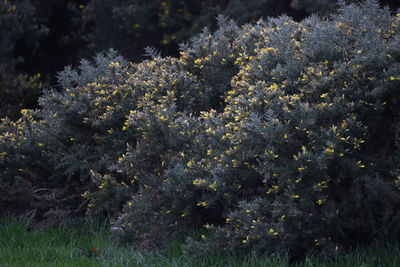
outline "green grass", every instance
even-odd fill
[[[121,246],[110,240],[109,226],[96,223],[83,223],[78,227],[64,226],[43,230],[29,230],[29,223],[25,220],[7,219],[0,222],[0,266],[13,266],[17,267],[34,266],[49,266],[53,267],[60,266],[135,266],[214,266],[289,266],[288,258],[283,256],[257,256],[251,255],[243,257],[212,255],[207,257],[197,258],[182,253],[178,245],[161,251],[153,252],[140,252],[128,246]],[[307,259],[302,263],[293,266],[369,266],[373,267],[380,266],[400,266],[400,246],[375,246],[366,250],[358,251],[336,260],[336,262],[325,262],[315,258]],[[91,251],[93,247],[98,249],[98,254]]]

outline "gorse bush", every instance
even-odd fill
[[[2,123],[2,149],[3,153],[2,184],[6,186],[4,189],[5,199],[13,199],[8,196],[16,194],[10,188],[29,190],[23,197],[33,197],[37,201],[28,201],[29,205],[21,206],[27,208],[31,205],[37,205],[36,209],[40,216],[44,216],[57,210],[65,214],[71,212],[70,203],[76,209],[81,203],[81,193],[87,189],[89,172],[107,170],[102,161],[113,162],[113,158],[108,158],[116,149],[107,152],[109,146],[118,146],[112,139],[106,142],[102,134],[108,134],[107,129],[99,129],[118,123],[117,115],[112,112],[115,116],[111,119],[108,114],[110,106],[104,104],[115,105],[121,96],[113,92],[114,102],[105,95],[111,94],[107,84],[112,85],[120,84],[127,74],[119,71],[126,68],[127,63],[111,52],[105,56],[100,55],[95,59],[97,66],[90,66],[87,61],[82,61],[80,74],[67,68],[64,73],[60,73],[60,84],[65,89],[61,92],[50,90],[40,99],[39,103],[43,108],[37,111],[21,110],[23,117],[14,123],[6,120]],[[96,80],[102,78],[104,83],[100,91],[97,86],[101,86],[93,82],[91,86],[99,91],[88,91],[83,95],[77,92],[82,86],[87,86],[91,80]],[[120,61],[117,68],[111,65],[110,57]],[[20,180],[30,183],[27,187],[15,186]],[[52,202],[47,201],[52,195]],[[91,103],[88,97],[93,98]],[[123,117],[119,124],[124,122]],[[97,126],[103,124],[102,128]],[[104,101],[99,99],[104,97]]]
[[[316,252],[332,255],[379,238],[389,240],[398,236],[400,217],[397,211],[400,203],[398,142],[399,128],[398,89],[400,78],[400,22],[399,15],[393,16],[388,8],[381,9],[376,1],[369,0],[359,4],[341,4],[338,12],[327,19],[312,16],[300,22],[284,16],[239,27],[232,21],[219,16],[217,29],[213,34],[206,30],[181,47],[180,58],[162,58],[153,52],[153,58],[137,64],[129,63],[112,51],[96,56],[93,62],[82,61],[77,71],[67,67],[59,76],[61,90],[48,90],[40,100],[41,110],[24,112],[23,116],[18,122],[3,121],[0,129],[1,169],[2,211],[9,205],[32,198],[44,217],[63,211],[70,214],[87,204],[89,214],[101,214],[111,216],[127,240],[142,248],[148,248],[190,236],[195,229],[202,236],[189,238],[184,246],[188,252],[221,249],[232,251],[288,252],[294,257]],[[27,190],[22,199],[10,197],[13,191]]]

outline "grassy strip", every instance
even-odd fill
[[[49,266],[53,267],[62,266],[170,266],[238,266],[289,266],[288,258],[283,256],[257,256],[251,255],[244,257],[213,255],[208,257],[196,258],[183,254],[178,246],[156,252],[140,252],[128,246],[121,246],[110,240],[109,226],[96,223],[86,223],[78,227],[64,226],[43,230],[29,230],[29,225],[26,221],[14,219],[5,219],[0,224],[0,266],[14,267],[37,266]],[[400,266],[400,247],[376,246],[367,250],[358,251],[339,259],[335,262],[326,262],[313,258],[308,258],[303,263],[292,266],[369,266],[373,267],[380,266]]]

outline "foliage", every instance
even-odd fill
[[[16,49],[23,49],[22,47],[34,49],[37,49],[39,37],[44,34],[45,30],[38,25],[35,16],[35,10],[30,1],[14,1],[2,0],[0,3],[0,19],[1,23],[0,32],[2,37],[0,41],[0,62],[4,62],[11,59]]]
[[[0,117],[7,116],[14,119],[18,117],[19,111],[21,107],[30,108],[34,106],[35,99],[38,97],[42,85],[39,81],[40,74],[31,76],[16,72],[16,66],[24,61],[23,57],[18,56],[18,51],[35,51],[39,46],[39,41],[46,33],[46,29],[38,24],[35,17],[35,10],[29,1],[12,1],[2,0],[0,3],[0,34],[2,37],[0,43]]]
[[[297,21],[314,12],[327,15],[337,8],[336,1],[320,0],[316,1],[302,0],[287,0],[283,1],[261,0],[244,1],[234,0],[192,1],[172,0],[162,1],[158,0],[148,1],[126,0],[117,2],[106,0],[59,0],[53,1],[5,0],[0,2],[0,32],[3,37],[0,43],[0,68],[3,73],[0,79],[0,96],[8,101],[2,101],[0,116],[18,119],[20,108],[36,108],[41,87],[55,86],[54,72],[59,71],[66,65],[78,65],[80,57],[87,57],[96,52],[111,48],[117,49],[125,58],[137,62],[143,59],[143,49],[148,46],[157,48],[164,55],[178,55],[178,44],[186,41],[205,27],[215,30],[215,17],[219,14],[232,18],[239,24],[256,21],[262,17],[286,14],[293,17]],[[392,0],[381,0],[381,4],[390,4],[393,8],[399,5]]]
[[[80,196],[73,188],[79,188],[76,181],[70,181],[58,178],[53,156],[47,148],[51,140],[46,140],[47,136],[51,131],[42,120],[35,120],[36,113],[23,109],[22,116],[17,122],[13,122],[7,119],[2,119],[0,127],[0,191],[1,195],[0,200],[0,216],[11,214],[29,214],[36,219],[42,220],[47,218],[49,224],[58,223],[60,219],[64,219],[68,215],[75,215],[79,212]],[[53,149],[61,149],[61,147],[56,147]]]
[[[192,127],[178,126],[190,139],[180,145],[180,149],[169,147],[167,157],[161,157],[161,169],[158,175],[144,175],[132,167],[146,151],[154,151],[154,145],[139,153],[132,147],[122,158],[119,171],[128,175],[140,174],[138,191],[126,205],[119,221],[133,239],[145,246],[160,236],[172,236],[192,227],[206,226],[203,242],[189,242],[187,247],[198,250],[201,243],[207,248],[248,249],[275,251],[288,251],[294,256],[317,251],[332,255],[359,243],[367,243],[375,238],[388,238],[396,235],[399,217],[395,211],[399,204],[399,193],[395,186],[395,140],[398,111],[395,104],[399,93],[395,90],[399,72],[397,53],[398,18],[392,17],[388,9],[380,9],[376,2],[368,1],[359,5],[342,5],[339,13],[326,20],[313,16],[298,24],[287,16],[238,27],[226,20],[220,20],[220,28],[213,35],[206,32],[193,39],[190,45],[182,47],[180,62],[187,70],[198,79],[206,95],[213,96],[200,111],[188,110],[193,114],[184,120]],[[162,136],[168,136],[174,125],[169,125]],[[163,143],[162,139],[149,136],[147,140]],[[134,117],[130,123],[137,126],[138,120]]]
[[[164,55],[176,55],[178,44],[186,41],[196,34],[200,33],[204,27],[215,30],[215,16],[220,15],[233,19],[240,25],[250,22],[254,22],[263,17],[271,17],[285,14],[292,17],[298,21],[313,13],[328,15],[337,9],[339,1],[321,0],[284,0],[280,1],[268,0],[216,0],[210,1],[194,0],[189,2],[182,0],[154,0],[150,1],[128,0],[119,1],[117,6],[114,1],[106,0],[90,0],[82,9],[82,30],[87,34],[83,37],[88,43],[89,51],[100,51],[111,48],[117,49],[124,56],[131,60],[138,61],[143,57],[143,47],[150,46],[160,48]],[[380,4],[390,4],[394,7],[399,5],[390,0],[382,0]],[[358,0],[351,0],[347,2],[361,2]]]
[[[316,252],[332,256],[356,245],[367,244],[374,239],[398,237],[400,217],[397,211],[400,203],[398,141],[399,130],[398,85],[400,78],[399,52],[400,22],[399,15],[393,16],[387,8],[381,9],[376,1],[368,0],[360,4],[341,4],[339,12],[326,19],[315,15],[299,22],[284,16],[241,26],[221,16],[218,20],[218,28],[213,34],[206,30],[181,47],[180,58],[162,57],[150,50],[154,58],[135,64],[127,62],[113,51],[97,55],[92,63],[83,59],[77,70],[67,68],[59,74],[60,90],[47,90],[40,100],[41,109],[36,111],[23,110],[24,116],[17,122],[3,121],[0,127],[0,185],[5,197],[0,202],[3,209],[18,201],[38,200],[43,215],[60,210],[70,213],[84,201],[88,202],[89,214],[104,214],[115,218],[115,225],[124,239],[134,241],[139,248],[149,248],[190,236],[193,230],[203,231],[198,240],[188,240],[185,246],[186,251],[204,251],[216,249],[281,253],[288,252],[294,257]],[[10,192],[24,189],[17,183],[30,184],[22,200],[11,198]],[[38,196],[39,188],[45,188],[44,194]],[[81,194],[85,201],[74,197]],[[54,202],[47,201],[52,194]]]
[[[296,11],[290,7],[290,0],[281,1],[263,0],[240,1],[234,0],[195,1],[171,0],[134,1],[130,0],[119,1],[117,6],[114,1],[106,0],[90,0],[83,10],[83,27],[88,34],[86,39],[94,51],[114,48],[130,59],[137,60],[143,56],[143,47],[148,46],[159,47],[165,55],[176,55],[178,44],[199,33],[204,27],[215,28],[215,17],[219,14],[233,18],[240,24],[257,20],[263,16],[275,16],[286,12],[300,18],[305,16],[304,12],[300,11],[303,7],[298,7]]]

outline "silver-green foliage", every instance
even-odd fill
[[[239,27],[231,21],[220,17],[218,31],[211,33],[205,31],[186,45],[182,45],[180,58],[154,58],[138,64],[130,64],[112,52],[97,56],[92,64],[83,60],[78,70],[66,69],[60,76],[61,90],[47,91],[40,101],[42,108],[34,113],[29,112],[17,123],[4,122],[1,126],[0,148],[6,150],[1,159],[6,171],[1,173],[0,179],[14,181],[10,173],[33,168],[18,160],[21,154],[35,163],[40,157],[46,157],[47,174],[40,176],[57,178],[89,201],[89,213],[107,213],[116,218],[116,225],[124,230],[126,240],[133,240],[139,247],[146,248],[189,235],[193,229],[204,231],[199,240],[189,240],[184,247],[189,251],[204,251],[208,249],[249,250],[276,252],[289,251],[293,256],[318,251],[332,255],[354,245],[366,243],[377,238],[389,238],[398,235],[399,216],[396,210],[400,203],[396,138],[398,131],[400,67],[399,62],[400,19],[387,9],[381,9],[376,1],[370,0],[358,5],[342,5],[338,13],[326,20],[314,15],[299,23],[285,16]]]

